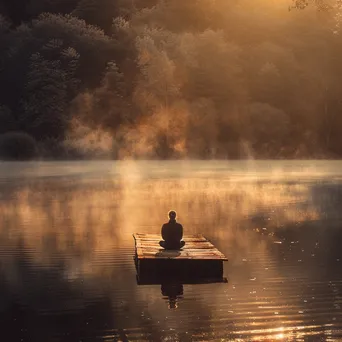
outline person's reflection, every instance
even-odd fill
[[[181,283],[173,282],[166,282],[161,284],[161,291],[162,295],[168,297],[169,303],[168,305],[169,309],[176,309],[178,305],[177,304],[177,299],[181,296],[183,295],[183,286]]]

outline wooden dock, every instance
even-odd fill
[[[143,283],[144,279],[150,281],[154,278],[172,278],[176,277],[182,279],[183,283],[191,281],[194,279],[202,280],[206,279],[216,281],[223,279],[223,262],[228,260],[215,246],[202,235],[192,235],[184,236],[185,246],[180,250],[166,250],[159,246],[159,241],[161,240],[161,236],[157,234],[142,234],[138,233],[133,235],[135,242],[135,263],[138,275],[138,279]]]

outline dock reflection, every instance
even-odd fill
[[[228,283],[228,279],[224,277],[216,278],[203,278],[189,277],[183,276],[173,272],[172,272],[167,275],[162,275],[158,276],[154,274],[141,276],[137,274],[136,278],[137,282],[137,285],[151,285],[160,285],[161,289],[161,296],[168,300],[168,309],[177,309],[178,307],[179,300],[184,298],[184,285],[194,285],[207,284],[224,283]]]

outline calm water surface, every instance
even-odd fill
[[[264,161],[228,162],[128,162],[86,162],[0,163],[0,339],[6,341],[56,342],[61,341],[342,341],[342,162],[323,161],[279,162]],[[228,284],[184,285],[175,309],[169,309],[168,298],[163,295],[160,285],[137,285],[133,261],[134,247],[132,232],[158,233],[169,209],[175,209],[187,234],[202,233],[214,243],[229,259],[224,269]]]

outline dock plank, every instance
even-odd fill
[[[157,235],[154,237],[145,236],[139,237],[141,236],[135,236],[135,240],[149,242],[147,241],[154,242],[158,242],[161,240],[161,236],[159,234],[157,237]],[[184,236],[183,239],[186,242],[208,242],[208,240],[203,237],[197,236]]]
[[[201,254],[209,254],[207,253],[221,255],[223,254],[215,248],[195,248],[197,247],[187,248],[184,247],[180,250],[183,251],[187,251],[185,252],[196,254],[196,253]],[[147,247],[147,246],[143,248],[140,247],[139,249],[145,252],[146,251],[155,253],[160,252],[166,252],[166,250],[158,246],[153,246]],[[180,251],[175,251],[178,252]]]
[[[214,247],[211,243],[207,242],[200,242],[196,243],[190,242],[186,242],[185,247],[184,245],[183,250],[186,249],[211,249]],[[136,247],[139,248],[161,248],[159,245],[159,240],[156,244],[156,242],[149,241],[147,242],[143,241],[139,241],[136,243]]]
[[[181,253],[187,253],[190,255],[196,256],[207,255],[212,255],[220,257],[224,256],[223,255],[222,253],[216,250],[207,250],[194,249],[190,250],[187,250],[175,251],[174,255]],[[141,252],[145,255],[149,254],[150,255],[154,255],[157,257],[160,255],[167,254],[165,253],[169,252],[162,249],[158,250],[150,249],[145,249]]]
[[[153,254],[144,253],[142,256],[140,256],[139,260],[144,259],[187,259],[206,260],[222,260],[222,261],[227,260],[219,256],[215,255],[193,255],[189,253],[185,252],[177,256],[174,256],[160,255],[157,257]]]
[[[228,259],[209,241],[203,236],[199,234],[195,235],[185,235],[183,238],[185,245],[181,250],[175,251],[165,250],[159,246],[159,241],[161,240],[161,236],[157,234],[147,234],[137,233],[132,235],[134,236],[136,248],[136,253],[138,260],[155,259],[169,259],[208,260],[216,260],[227,261]]]
[[[136,237],[140,238],[140,239],[144,238],[153,239],[159,239],[159,241],[161,237],[160,234],[141,233],[134,233],[133,236]],[[184,235],[184,238],[188,237],[189,238],[198,238],[203,239],[207,241],[207,239],[201,234],[195,234],[191,235]]]

